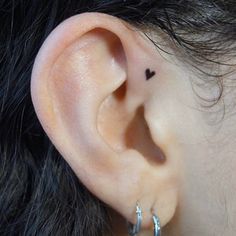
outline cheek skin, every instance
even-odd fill
[[[205,141],[205,137],[209,131],[202,117],[202,112],[198,110],[199,106],[196,100],[195,94],[193,93],[190,80],[187,73],[184,73],[175,66],[170,64],[166,74],[163,72],[165,68],[161,70],[161,73],[157,79],[152,81],[151,88],[151,95],[145,110],[147,119],[151,120],[150,124],[153,126],[152,133],[157,139],[164,143],[168,140],[174,141],[179,145],[197,143],[201,143]]]
[[[233,169],[228,167],[233,165],[236,161],[230,156],[230,152],[235,153],[226,134],[231,126],[231,135],[232,137],[235,122],[228,120],[221,123],[222,127],[207,124],[206,120],[209,113],[200,106],[201,102],[193,91],[191,82],[186,71],[182,71],[170,64],[168,75],[163,74],[153,85],[153,89],[152,96],[146,107],[147,116],[151,127],[152,136],[157,142],[161,143],[170,159],[179,159],[181,163],[178,167],[182,173],[180,181],[180,195],[178,220],[185,226],[181,229],[180,235],[188,235],[193,232],[204,235],[213,235],[217,227],[226,224],[226,219],[230,217],[226,215],[225,208],[224,199],[229,198],[228,194],[233,188],[229,192],[227,186],[233,183],[232,178]],[[209,91],[209,97],[214,96],[216,91]],[[199,225],[196,232],[196,224]],[[173,235],[173,230],[172,233],[165,235]],[[170,225],[168,230],[172,230]],[[222,231],[222,235],[225,235]]]

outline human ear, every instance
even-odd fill
[[[149,228],[152,224],[152,211],[156,211],[163,227],[173,217],[177,205],[178,187],[178,157],[174,161],[168,150],[168,123],[164,126],[158,126],[153,119],[150,101],[154,95],[153,85],[158,83],[158,76],[160,76],[164,59],[157,54],[152,44],[142,36],[140,32],[118,18],[99,13],[85,13],[80,15],[73,16],[62,23],[51,33],[42,46],[35,60],[31,82],[31,92],[33,104],[37,115],[45,131],[57,149],[68,163],[81,181],[91,192],[132,223],[136,223],[135,206],[138,201],[143,211],[143,228]]]

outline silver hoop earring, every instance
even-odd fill
[[[128,232],[130,236],[135,236],[139,233],[141,229],[142,217],[142,211],[138,204],[137,203],[136,210],[137,223],[134,225],[129,222],[128,223]]]
[[[158,219],[157,215],[154,214],[153,216],[154,230],[154,236],[161,236],[161,227],[159,217]]]

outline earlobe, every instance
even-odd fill
[[[151,208],[155,208],[164,202],[165,206],[159,212],[162,225],[166,224],[173,216],[177,203],[176,173],[172,171],[172,162],[160,162],[157,149],[161,150],[156,141],[151,143],[152,135],[148,130],[149,122],[146,118],[146,103],[152,95],[152,83],[157,74],[156,57],[151,46],[137,32],[132,30],[122,21],[114,17],[96,13],[86,13],[69,19],[56,28],[47,39],[40,50],[34,64],[31,83],[31,93],[34,106],[38,117],[45,131],[56,147],[86,187],[99,198],[121,214],[129,221],[135,223],[135,205],[138,200],[144,210],[143,227],[150,227],[152,223]],[[157,156],[156,160],[150,155]]]

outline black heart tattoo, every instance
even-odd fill
[[[146,73],[145,71],[146,75],[146,80],[148,80],[155,76],[156,74],[156,72],[154,71],[150,71],[150,69],[146,69]]]

